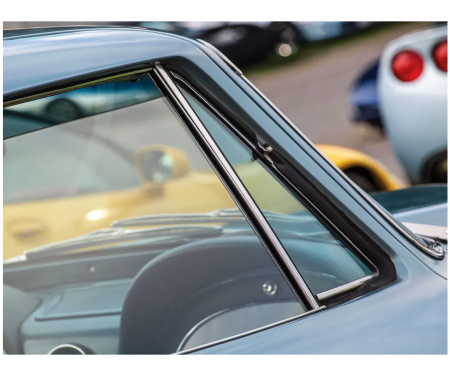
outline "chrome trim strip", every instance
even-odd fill
[[[346,284],[323,292],[319,293],[316,295],[319,301],[322,301],[328,298],[333,297],[340,294],[356,288],[363,284],[367,281],[378,275],[378,273],[375,273]]]
[[[151,71],[153,67],[145,68],[124,73],[118,74],[95,80],[89,81],[84,83],[66,87],[61,89],[48,91],[43,93],[29,96],[9,101],[3,103],[4,108],[19,104],[52,96],[75,90],[94,85],[102,83],[116,79],[134,75]]]
[[[278,238],[255,203],[243,184],[238,177],[219,148],[214,141],[209,133],[172,80],[167,72],[163,69],[159,63],[156,63],[154,71],[168,90],[174,97],[173,99],[177,101],[181,106],[199,134],[205,141],[217,160],[225,171],[227,175],[233,182],[240,194],[247,204],[250,210],[264,231],[278,255],[290,272],[311,308],[316,309],[320,307],[313,294],[309,289],[306,283],[289,257]],[[244,215],[246,210],[243,210]]]
[[[425,246],[407,232],[394,220],[390,217],[374,202],[362,190],[335,165],[298,129],[270,100],[247,79],[244,75],[240,75],[243,80],[272,107],[272,108],[295,132],[319,154],[325,162],[326,162],[345,180],[354,188],[359,195],[361,197],[368,203],[387,221],[399,232],[418,248],[429,255],[437,259],[443,259],[445,255],[444,250],[440,245],[434,248],[429,248]]]
[[[251,149],[257,152],[262,151],[259,149],[250,141],[232,124],[213,106],[194,88],[182,77],[178,73],[169,72],[177,82],[181,83],[187,87],[193,92],[198,99],[200,99],[203,104],[211,111],[223,122],[238,135],[241,140]]]
[[[196,347],[182,351],[171,354],[176,355],[187,354],[203,349],[231,341],[240,338],[248,336],[256,333],[270,329],[284,324],[295,321],[323,310],[327,308],[325,306],[321,306],[316,309],[308,311],[304,313],[281,321],[271,324],[240,334],[232,336],[206,344]]]

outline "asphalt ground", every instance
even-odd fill
[[[375,158],[391,170],[397,177],[406,182],[406,178],[402,168],[392,149],[388,139],[375,129],[365,125],[352,122],[351,117],[351,107],[348,100],[350,86],[367,65],[379,58],[386,44],[390,41],[408,32],[425,27],[426,23],[408,23],[402,24],[342,42],[318,52],[314,55],[296,60],[288,65],[275,66],[271,69],[247,74],[249,78],[312,142],[338,145],[352,148],[363,152]]]

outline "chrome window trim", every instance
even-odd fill
[[[47,91],[38,94],[26,96],[21,98],[8,101],[3,103],[3,108],[9,107],[15,105],[24,103],[35,100],[68,92],[87,87],[103,83],[117,79],[144,73],[151,71],[153,67],[148,67],[142,69],[132,70],[128,72],[117,74],[94,80],[88,81],[78,84],[65,87],[60,89]]]
[[[325,216],[295,185],[291,183],[287,177],[275,166],[271,163],[270,168],[274,170],[280,178],[284,180],[286,184],[296,191],[314,210],[332,229],[336,233],[358,254],[354,254],[360,257],[363,261],[372,266],[375,270],[372,274],[330,290],[316,294],[317,299],[321,302],[326,299],[335,296],[353,289],[363,284],[368,280],[379,275],[378,269],[374,263],[341,231],[335,226],[333,222]],[[187,82],[181,77],[181,76],[172,73],[175,80],[181,82],[188,87],[196,94],[203,104],[215,114],[227,126],[234,130],[235,132],[249,148],[257,152],[260,152],[253,144],[210,103]]]
[[[196,39],[201,43],[213,51],[228,65],[268,104],[305,142],[317,152],[326,163],[330,166],[348,183],[352,186],[361,198],[362,198],[373,208],[402,235],[414,245],[427,254],[437,259],[442,260],[445,256],[445,252],[443,247],[437,243],[433,247],[429,248],[425,246],[417,239],[406,231],[394,220],[388,215],[374,202],[349,178],[335,165],[296,127],[259,89],[248,80],[238,68],[218,50],[203,40]]]
[[[233,183],[235,187],[248,206],[252,214],[256,219],[270,241],[273,248],[297,283],[297,287],[301,290],[303,296],[314,311],[320,307],[314,295],[309,289],[307,285],[283,247],[280,241],[253,200],[243,184],[211,136],[169,75],[159,63],[156,62],[154,72],[170,94],[173,100],[177,102],[190,120],[197,132],[207,144],[209,149],[213,154]],[[246,211],[240,207],[244,215],[246,215]],[[272,255],[269,249],[266,250]],[[247,218],[251,225],[251,220]],[[258,235],[258,230],[254,232]]]
[[[372,274],[364,277],[338,287],[321,292],[316,295],[316,296],[320,302],[329,298],[332,297],[336,296],[348,291],[356,288],[362,285],[367,281],[373,278],[374,277],[378,276],[378,273],[374,273]]]
[[[321,311],[326,309],[326,306],[321,306],[316,309],[308,311],[302,314],[274,323],[252,330],[236,335],[223,339],[219,340],[206,344],[182,351],[173,353],[172,355],[176,355],[187,354],[194,352],[224,343],[228,342],[251,335],[257,333],[286,324],[290,322],[296,321],[305,317]],[[218,314],[223,311],[216,313]]]

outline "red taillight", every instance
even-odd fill
[[[393,72],[396,77],[400,80],[404,82],[410,82],[416,80],[421,74],[423,70],[424,64],[422,57],[418,53],[411,51],[407,50],[400,52],[393,58],[391,66]]]
[[[448,67],[447,54],[447,40],[446,40],[437,44],[433,50],[433,59],[438,69],[439,69],[444,72],[447,72]]]

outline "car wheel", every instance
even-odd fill
[[[385,129],[381,119],[377,118],[379,119],[372,119],[367,121],[369,125],[378,131],[381,135],[385,135]]]
[[[447,158],[443,158],[434,163],[434,164],[431,170],[431,175],[430,182],[433,183],[447,183]]]
[[[374,181],[370,177],[366,176],[362,173],[359,171],[352,170],[344,171],[344,173],[355,183],[366,192],[369,193],[376,192],[380,190],[376,185]]]
[[[415,184],[420,183],[447,183],[447,149],[434,155],[427,160],[423,168],[423,172],[418,181],[414,181]]]

